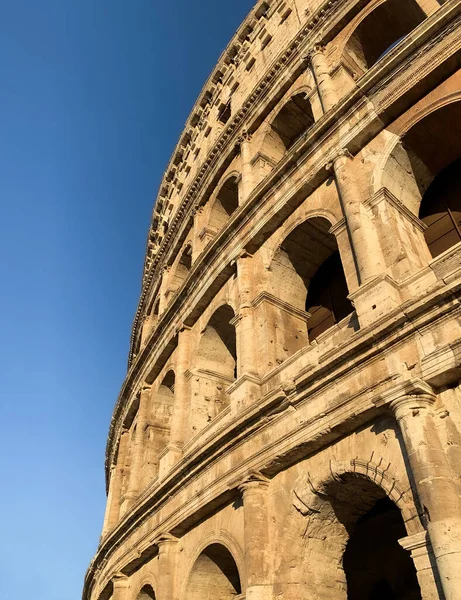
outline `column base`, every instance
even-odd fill
[[[384,276],[371,279],[362,284],[358,289],[348,296],[356,310],[358,319],[361,327],[364,328],[374,324],[379,319],[383,317],[387,314],[399,308],[401,304],[401,299],[399,287],[393,279],[386,275]]]

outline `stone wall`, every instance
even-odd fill
[[[100,545],[85,577],[84,600],[196,600],[205,598],[261,600],[406,598],[458,600],[461,596],[461,355],[460,351],[461,227],[461,2],[432,0],[259,0],[223,54],[198,99],[165,174],[153,214],[140,301],[133,329],[128,372],[115,408],[107,446],[107,508]]]

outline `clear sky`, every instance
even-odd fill
[[[2,341],[0,345],[2,430],[1,441],[2,471],[0,501],[0,600],[79,600],[84,574],[98,544],[105,502],[103,462],[110,416],[125,374],[130,330],[139,294],[147,230],[158,185],[184,123],[205,80],[239,23],[254,4],[253,0],[195,0],[0,0],[0,101],[1,281],[0,312]]]

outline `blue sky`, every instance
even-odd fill
[[[1,270],[0,323],[1,404],[3,424],[0,446],[2,458],[0,569],[1,600],[79,600],[84,574],[98,543],[105,501],[103,466],[105,445],[111,412],[125,374],[131,324],[138,299],[147,228],[160,179],[186,119],[205,80],[227,42],[253,4],[253,0],[232,0],[231,4],[209,0],[171,0],[165,3],[154,0],[0,0],[0,112]]]

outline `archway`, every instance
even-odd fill
[[[182,253],[179,261],[173,274],[170,287],[171,290],[176,291],[179,289],[186,279],[191,269],[192,263],[192,247],[188,244]]]
[[[345,49],[344,59],[352,71],[361,75],[387,53],[423,21],[427,17],[415,0],[387,0],[379,5],[366,17],[361,21],[347,42]]]
[[[156,600],[155,592],[154,591],[152,587],[148,584],[143,586],[136,598],[136,600]]]
[[[314,123],[314,118],[311,104],[305,93],[298,93],[289,99],[283,106],[272,121],[269,130],[264,139],[263,147],[264,153],[272,159],[276,161],[280,160],[288,150]]]
[[[159,467],[159,455],[165,448],[170,440],[171,421],[173,412],[174,396],[175,374],[173,370],[169,370],[165,375],[154,396],[152,401],[149,415],[145,446],[145,455],[143,467],[143,475],[146,486],[154,478],[158,475]]]
[[[235,561],[232,555],[226,547],[220,544],[216,543],[208,546],[199,556],[195,562],[189,577],[185,596],[186,600],[232,600],[237,595],[241,594],[241,586],[239,572]]]
[[[228,305],[223,305],[215,311],[209,320],[207,326],[203,332],[199,347],[200,367],[222,375],[223,379],[232,381],[237,377],[237,370],[236,335],[235,327],[231,322],[235,315],[233,309]]]
[[[414,565],[410,554],[400,546],[399,540],[408,535],[401,511],[394,501],[389,498],[383,488],[367,477],[357,473],[346,472],[341,475],[337,474],[322,484],[315,513],[309,522],[306,560],[310,563],[306,565],[308,573],[307,584],[323,591],[319,595],[320,600],[334,597],[341,600],[421,600],[421,594]]]
[[[226,389],[237,379],[237,368],[236,333],[234,326],[231,322],[235,316],[233,309],[228,305],[223,305],[214,312],[202,333],[195,360],[196,369],[191,382],[192,390],[190,410],[190,427],[192,435],[201,430],[224,410],[229,406],[230,399]]]
[[[348,600],[422,600],[417,580],[415,568],[409,553],[400,546],[398,540],[406,536],[405,526],[400,512],[396,505],[387,496],[376,501],[372,508],[358,519],[347,544],[343,559],[343,565],[346,576],[348,593]]]
[[[233,213],[238,207],[238,198],[239,200],[237,177],[233,176],[224,182],[219,191],[211,209],[209,224],[210,228],[214,230],[219,231],[223,228]]]
[[[400,143],[395,147],[387,162],[383,176],[382,182],[393,194],[426,224],[425,238],[432,256],[435,257],[461,241],[461,170],[461,102],[457,101],[446,105],[431,113],[412,126],[403,136]]]
[[[329,231],[331,224],[323,217],[314,217],[297,226],[282,243],[273,260],[271,268],[272,289],[276,296],[298,309],[308,311],[312,315],[307,323],[308,337],[311,342],[329,328],[353,312],[353,307],[347,297],[348,293],[347,285],[335,237]]]

